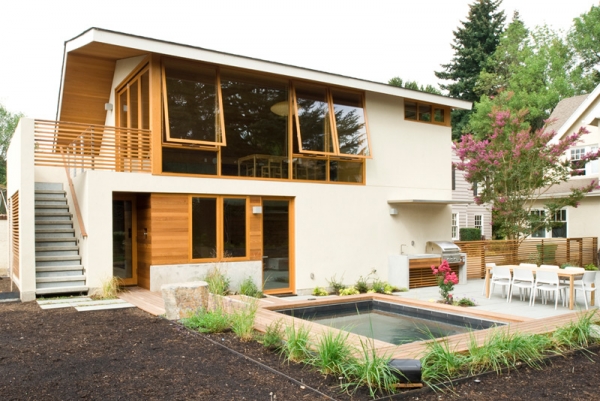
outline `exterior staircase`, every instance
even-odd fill
[[[65,191],[61,183],[35,183],[35,238],[36,246],[35,250],[36,262],[36,295],[75,293],[87,292],[86,279],[79,252],[79,248]]]

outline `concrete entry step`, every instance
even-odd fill
[[[58,294],[81,293],[88,292],[88,286],[71,286],[73,287],[66,286],[68,287],[63,287],[41,288],[36,288],[36,295]]]

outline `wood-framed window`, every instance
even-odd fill
[[[248,198],[238,196],[195,196],[191,196],[190,228],[191,236],[191,259],[206,261],[231,260],[249,260],[247,241],[248,237],[247,227],[248,211]]]
[[[478,214],[474,215],[474,228],[478,228],[480,231],[481,235],[483,235],[483,215],[476,215]]]
[[[408,99],[405,99],[404,104],[405,120],[441,125],[450,126],[450,108],[445,106]]]
[[[163,99],[163,110],[165,125],[165,141],[169,142],[202,145],[213,147],[226,145],[222,107],[221,87],[219,79],[218,68],[214,66],[173,59],[164,59],[162,65]]]
[[[362,93],[324,87],[307,83],[295,82],[293,86],[293,109],[295,127],[299,146],[298,153],[320,155],[333,155],[357,158],[370,158],[370,142]]]
[[[452,213],[451,220],[451,235],[453,240],[458,240],[459,238],[459,214],[457,213]]]
[[[184,174],[289,180],[298,180],[365,184],[365,159],[372,157],[363,92],[295,81],[281,76],[170,58],[162,58],[162,107],[165,133],[162,137],[162,172],[168,174]]]

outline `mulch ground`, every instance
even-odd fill
[[[286,363],[277,355],[255,342],[242,343],[230,333],[214,335],[203,335],[191,332],[177,324],[134,308],[76,313],[74,309],[41,310],[36,303],[17,303],[0,303],[0,400],[56,400],[81,399],[136,400],[310,400],[370,400],[367,391],[360,391],[353,396],[341,392],[336,378],[327,378],[299,364]],[[548,367],[540,371],[525,368],[499,376],[495,374],[479,377],[479,384],[470,379],[454,387],[454,393],[437,394],[420,390],[400,395],[399,399],[426,400],[462,399],[467,400],[536,399],[569,400],[600,400],[600,355],[597,348],[587,355],[578,354],[553,359]],[[7,283],[0,279],[0,293]]]

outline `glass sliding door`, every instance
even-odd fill
[[[114,196],[113,201],[113,276],[119,278],[127,285],[137,285],[136,251],[135,230],[136,223],[135,206],[135,198],[126,196]]]
[[[291,226],[290,200],[271,200],[265,199],[262,204],[263,211],[263,290],[267,293],[285,293],[294,291],[294,279],[291,260],[290,240]]]

